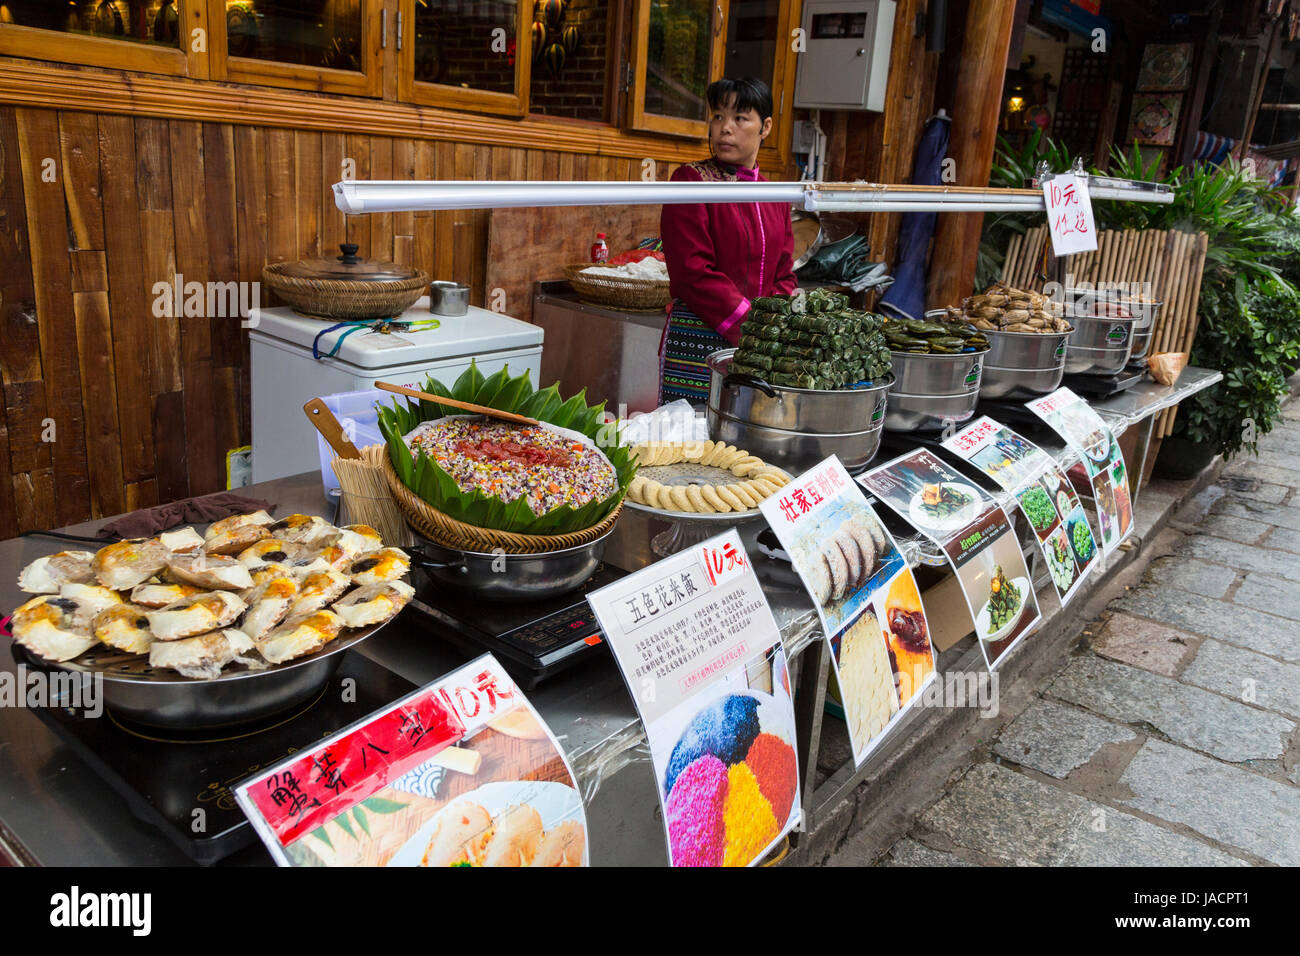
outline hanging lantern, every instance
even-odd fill
[[[557,42],[549,45],[546,50],[544,56],[546,64],[553,78],[558,77],[563,67],[566,57],[565,49],[561,43]]]
[[[564,48],[569,55],[574,54],[580,43],[580,35],[579,28],[575,25],[569,25],[564,28],[561,35]]]
[[[532,23],[531,29],[532,43],[532,54],[534,61],[540,59],[546,44],[548,33],[545,23],[541,20],[537,20]]]
[[[563,0],[544,0],[543,7],[544,12],[549,25],[553,28],[557,27],[563,19],[567,3]]]

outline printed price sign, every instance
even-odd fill
[[[873,469],[857,481],[939,546],[953,570],[968,607],[981,650],[990,669],[995,669],[1002,658],[1036,627],[1041,617],[1025,560],[1005,512],[989,495],[956,473],[931,452],[920,449]]]
[[[1021,511],[1034,530],[1062,606],[1073,597],[1084,579],[1098,564],[1095,540],[1082,507],[1067,478],[1053,458],[1036,445],[985,415],[943,443],[944,447],[981,470],[1014,496]]]
[[[1062,387],[1055,392],[1024,404],[1062,437],[1080,457],[1091,486],[1096,504],[1103,551],[1109,556],[1133,530],[1132,502],[1123,454],[1111,430],[1091,406],[1067,387]]]
[[[790,683],[779,629],[735,529],[639,571],[588,595],[646,729],[667,836],[670,863],[674,866],[747,866],[760,861],[800,818],[799,784]]]
[[[1060,256],[1096,250],[1098,246],[1095,222],[1086,180],[1073,173],[1062,173],[1042,181],[1048,223],[1054,254]]]
[[[832,456],[802,475],[759,505],[812,597],[828,642],[856,765],[861,765],[934,679],[935,665],[927,621],[915,580],[892,537],[836,457]],[[807,502],[811,507],[790,506],[797,502]]]
[[[488,654],[240,784],[235,797],[279,865],[374,866],[468,866],[586,865],[585,815],[572,773],[552,734],[493,656]]]

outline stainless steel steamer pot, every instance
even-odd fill
[[[1120,372],[1129,362],[1134,343],[1134,328],[1137,318],[1100,318],[1067,314],[1067,319],[1074,327],[1069,340],[1065,370],[1067,374],[1111,375]]]
[[[991,345],[985,360],[979,391],[982,398],[991,399],[1030,397],[1049,393],[1059,387],[1065,373],[1069,332],[1051,333],[1033,333],[983,330]]]
[[[884,427],[891,431],[940,431],[949,424],[958,424],[967,420],[973,415],[979,398],[984,360],[989,350],[976,352],[936,353],[890,352],[895,380],[889,391]]]
[[[827,390],[800,389],[775,386],[749,376],[730,374],[729,368],[736,349],[727,349],[712,353],[706,361],[711,373],[707,414],[709,433],[712,438],[743,449],[796,475],[835,453],[849,473],[862,472],[877,455],[884,421],[889,380],[868,387]]]

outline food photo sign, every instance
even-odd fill
[[[1024,404],[1061,436],[1064,441],[1079,454],[1090,482],[1096,504],[1103,552],[1110,555],[1131,532],[1133,527],[1133,509],[1123,454],[1111,430],[1092,407],[1066,386],[1050,394]]]
[[[667,836],[669,860],[672,866],[748,866],[762,860],[798,822],[800,810],[794,715],[789,675],[779,629],[736,530],[732,530],[660,561],[588,595],[646,729]]]
[[[1040,616],[1028,569],[1006,513],[991,497],[953,471],[932,453],[919,449],[876,468],[858,478],[858,482],[939,546],[953,569],[971,615],[978,643],[990,670],[1038,624]]]
[[[914,576],[893,540],[837,457],[831,456],[781,489],[759,506],[811,595],[831,651],[831,658],[856,765],[860,766],[935,677],[935,663],[926,618]]]
[[[1063,606],[1075,595],[1084,579],[1098,564],[1096,543],[1082,506],[1068,480],[1053,458],[1033,443],[988,416],[984,416],[942,443],[945,448],[977,467],[1015,497],[1017,504],[1034,531],[1052,578],[1053,585]]]
[[[588,865],[585,810],[570,767],[549,728],[492,655],[487,654],[336,734],[243,782],[235,791],[236,799],[278,864],[292,866],[412,866],[567,867]]]

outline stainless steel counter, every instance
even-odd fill
[[[0,849],[43,865],[175,865],[189,862],[159,831],[133,817],[125,802],[37,717],[22,707],[0,708]],[[611,659],[605,657],[547,682],[528,694],[565,747],[587,799],[593,865],[663,865],[667,858],[644,733],[624,684]],[[804,777],[806,826],[870,773],[876,758],[855,770],[850,762],[821,787],[815,785],[827,661],[820,628],[809,598],[789,566],[754,554],[754,564],[779,624],[795,674],[799,758]],[[468,659],[439,632],[405,613],[357,650],[416,684],[428,683]],[[1219,380],[1219,373],[1187,368],[1175,387],[1148,386],[1096,405],[1118,433],[1137,424],[1147,428],[1154,412]],[[250,486],[243,492],[275,503],[279,515],[296,511],[332,515],[317,474],[311,473]],[[74,545],[49,538],[20,538],[0,542],[0,608],[8,611],[24,601],[15,581],[21,568],[38,557]],[[606,557],[615,565],[633,570],[651,562],[650,537],[664,525],[626,508]],[[979,651],[962,643],[939,658],[939,672],[976,666]],[[924,561],[925,543],[915,535],[900,538],[900,546],[913,564]],[[270,858],[258,845],[229,859],[230,863],[265,864]],[[919,712],[892,735],[898,739],[913,733],[926,714]],[[64,529],[69,533],[90,535],[109,518]],[[0,653],[0,668],[13,672],[15,664],[8,643]],[[1065,449],[1043,441],[1048,451],[1069,463]],[[1096,574],[1089,587],[1100,587],[1108,575]]]

